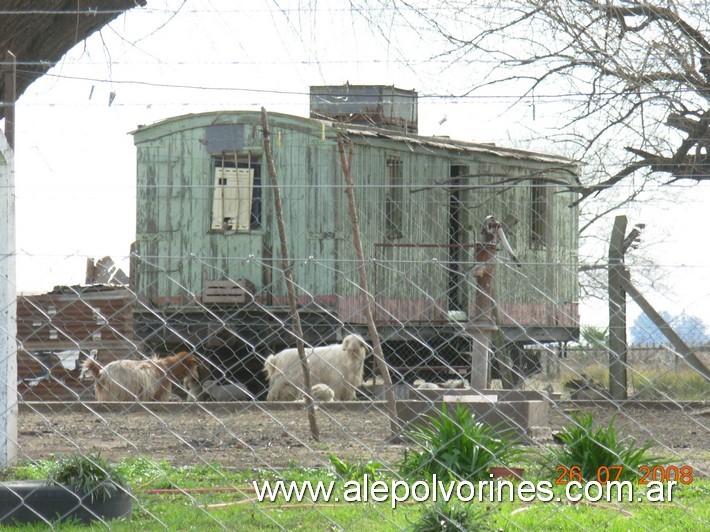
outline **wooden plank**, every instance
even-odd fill
[[[20,352],[24,351],[28,353],[38,351],[58,351],[79,349],[87,352],[93,349],[106,350],[135,350],[137,344],[130,340],[100,341],[89,340],[83,341],[79,341],[64,339],[58,339],[56,340],[32,340],[23,342],[18,350]]]
[[[710,370],[697,356],[663,318],[631,283],[627,272],[623,279],[625,289],[643,311],[659,329],[673,345],[678,352],[690,366],[703,376],[710,382]]]

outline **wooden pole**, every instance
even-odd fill
[[[303,333],[297,303],[295,284],[292,275],[292,264],[290,263],[281,201],[277,175],[271,147],[267,113],[264,107],[261,108],[264,151],[266,155],[270,178],[273,186],[274,199],[277,222],[281,248],[282,263],[288,294],[290,312],[292,316],[298,354],[304,378],[304,396],[307,408],[311,435],[314,441],[319,441],[319,433],[312,394],[310,369],[308,360],[305,354],[305,347],[303,339]]]
[[[383,353],[376,327],[372,310],[375,303],[374,298],[368,287],[364,256],[359,229],[359,224],[355,200],[353,182],[351,172],[352,150],[352,144],[349,145],[349,155],[346,160],[344,139],[339,134],[338,139],[338,146],[342,168],[346,184],[346,190],[349,206],[349,212],[353,234],[353,241],[358,263],[359,285],[367,300],[364,310],[376,361],[384,383],[388,412],[390,420],[391,437],[396,439],[399,428],[394,391],[390,374]]]
[[[626,318],[626,292],[624,288],[624,240],[628,218],[624,216],[616,216],[610,240],[609,253],[608,287],[609,309],[609,392],[612,400],[625,400],[627,396],[627,355]]]
[[[5,137],[10,148],[14,151],[15,143],[15,114],[16,92],[16,56],[10,51],[6,51],[5,56],[4,79],[4,97]]]

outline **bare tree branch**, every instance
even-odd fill
[[[485,8],[452,0],[444,1],[449,18],[440,11],[420,8],[410,0],[406,2],[391,1],[390,6],[409,13],[430,26],[450,45],[438,55],[463,58],[467,55],[494,57],[498,62],[465,94],[471,94],[493,86],[526,84],[514,105],[562,83],[584,98],[584,104],[572,109],[566,127],[587,128],[586,144],[581,146],[583,153],[591,152],[611,138],[623,136],[632,150],[617,150],[616,170],[583,187],[578,203],[605,190],[609,190],[644,169],[670,176],[670,180],[710,180],[708,155],[710,142],[707,119],[710,103],[710,43],[705,33],[710,25],[710,13],[702,3],[686,5],[678,0],[512,0],[496,6],[487,3]],[[469,16],[479,24],[459,24],[449,16],[451,12]],[[680,111],[684,118],[692,114],[693,120],[683,122],[685,128],[678,128],[672,117]],[[466,34],[473,26],[479,29]]]

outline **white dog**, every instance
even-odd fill
[[[370,347],[359,335],[352,334],[345,337],[342,343],[313,348],[306,348],[305,353],[310,366],[311,384],[315,396],[315,386],[321,384],[326,385],[332,390],[335,400],[355,400],[357,388],[362,385],[365,358]],[[264,370],[270,383],[267,401],[291,401],[300,399],[304,390],[303,373],[297,348],[289,348],[266,358]]]

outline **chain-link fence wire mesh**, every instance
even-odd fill
[[[353,257],[350,219],[339,214],[346,209],[340,176],[310,172],[312,187],[283,183],[293,273],[307,350],[331,344],[337,352],[344,338],[355,333],[371,344],[363,306],[370,304],[394,386],[398,433],[392,434],[384,387],[370,351],[359,369],[355,401],[317,402],[318,442],[310,434],[304,401],[266,401],[269,385],[264,368],[267,357],[295,345],[293,318],[288,309],[278,247],[265,239],[273,230],[269,188],[260,156],[222,155],[207,162],[213,173],[204,184],[187,184],[194,168],[184,172],[172,185],[160,180],[173,177],[158,170],[155,182],[138,181],[139,220],[128,285],[61,286],[43,295],[21,296],[17,301],[19,461],[34,463],[61,454],[99,452],[112,460],[145,457],[177,466],[199,466],[213,487],[233,490],[221,502],[244,500],[244,507],[278,527],[287,522],[275,506],[258,503],[247,479],[282,478],[289,472],[333,467],[332,454],[349,463],[377,462],[384,473],[399,476],[406,450],[422,450],[406,433],[439,412],[442,403],[465,404],[488,426],[501,423],[538,456],[561,445],[554,435],[574,421],[575,411],[590,412],[601,426],[614,419],[620,440],[652,441],[654,452],[705,477],[710,463],[707,412],[708,384],[671,345],[632,347],[626,355],[628,401],[611,401],[607,389],[610,352],[604,331],[578,338],[576,219],[557,183],[530,177],[531,169],[515,167],[508,180],[483,175],[463,163],[447,166],[443,186],[434,171],[424,172],[418,182],[400,168],[400,158],[385,158],[378,178],[360,177],[355,188],[364,234],[370,294],[363,294],[357,280],[358,261]],[[162,385],[173,379],[171,401],[96,402],[94,380],[80,371],[87,358],[103,367],[120,360],[146,360],[184,351],[200,360],[199,388],[174,367],[176,379],[148,370]],[[500,250],[493,264],[493,328],[473,326],[480,268],[474,252],[484,218],[492,214],[500,220],[519,265]],[[223,522],[193,487],[196,480],[186,473],[184,483],[156,468],[144,484],[176,489],[195,513],[218,527],[233,528],[233,515]],[[336,527],[357,529],[373,516],[392,529],[407,524],[383,506],[361,506],[357,517],[333,518],[326,506],[312,506]],[[250,201],[215,195],[227,169],[242,170],[252,194]],[[472,356],[479,352],[480,331],[490,350],[486,391],[469,389]],[[159,528],[166,524],[147,490],[135,485],[134,513]],[[342,351],[321,381],[335,390],[343,381]],[[637,335],[655,339],[656,329],[639,319]],[[243,220],[224,208],[247,209]],[[708,526],[707,515],[691,517],[698,525]],[[512,529],[519,526],[512,515],[502,518]],[[244,472],[240,483],[223,471]],[[703,346],[692,345],[695,354],[705,358]],[[296,398],[303,393],[295,376]],[[684,508],[682,499],[668,505]]]

